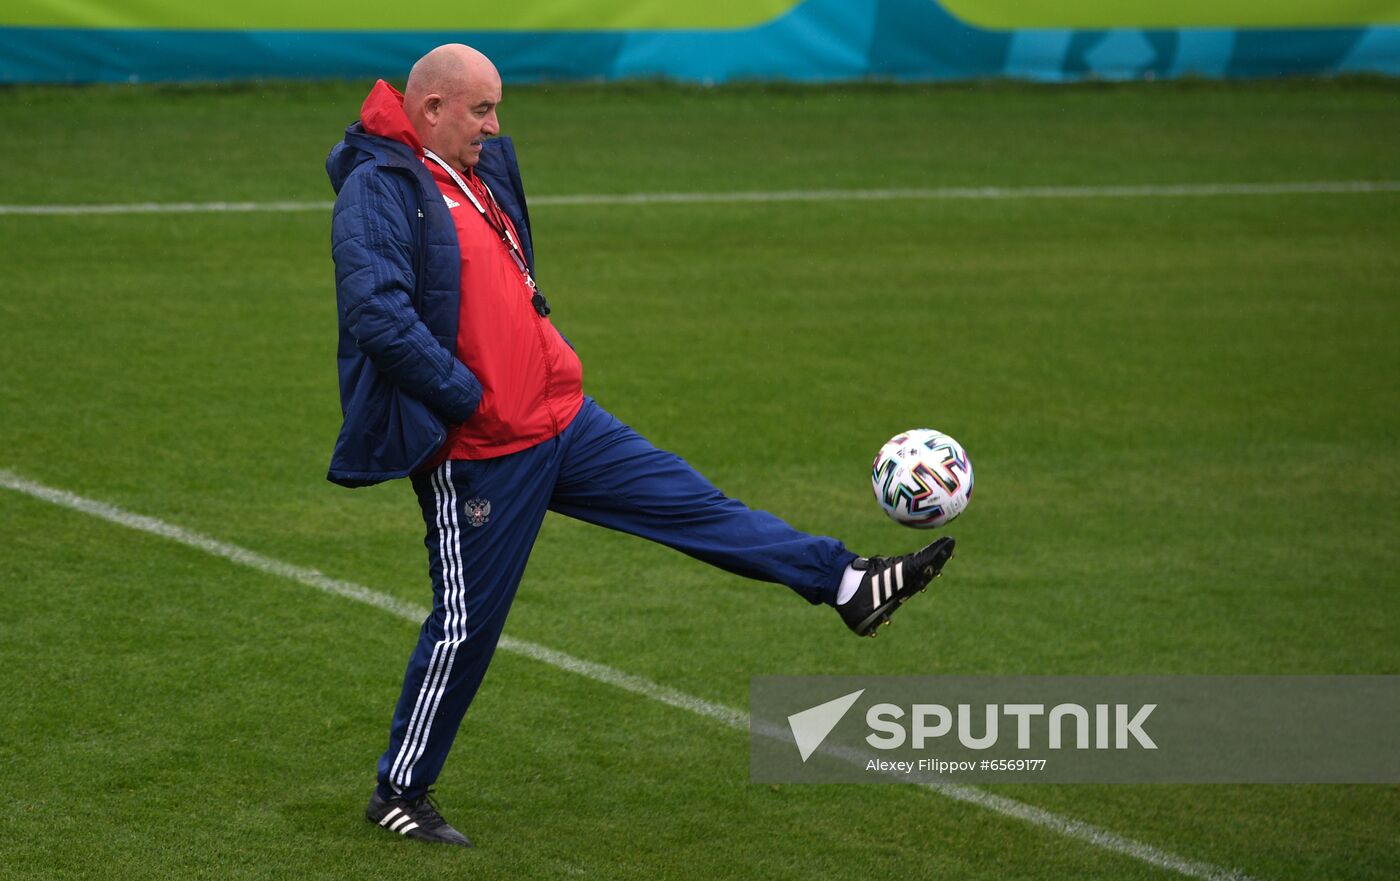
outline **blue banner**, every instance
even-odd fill
[[[91,26],[70,20],[71,4],[26,0],[15,12],[0,12],[0,83],[206,81],[264,78],[401,77],[426,50],[445,42],[468,42],[494,58],[507,82],[586,79],[663,78],[703,84],[739,80],[835,81],[864,79],[929,80],[1004,77],[1052,82],[1203,76],[1212,78],[1349,73],[1400,75],[1400,25],[1400,4],[1369,4],[1367,15],[1378,23],[1349,22],[1346,7],[1292,0],[1264,13],[1178,10],[1169,17],[1130,5],[1111,9],[1087,0],[1018,13],[1014,4],[955,0],[808,0],[790,5],[768,3],[769,19],[723,28],[724,12],[708,14],[709,26],[617,27],[616,3],[596,0],[598,27],[586,27],[578,9],[555,22],[531,5],[533,28],[507,28],[500,21],[480,30],[356,30],[347,22],[294,29],[234,29],[167,26],[172,23],[203,24],[206,19],[170,5],[141,16],[119,14],[95,2]],[[283,22],[301,18],[251,11],[248,21]],[[1001,27],[1017,17],[1054,27]],[[662,11],[644,21],[682,21],[684,15]],[[1117,24],[1134,15],[1155,26],[1136,28]],[[1330,25],[1282,26],[1290,17],[1302,23],[1338,19]],[[1184,26],[1195,19],[1209,26]]]

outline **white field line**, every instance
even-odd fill
[[[371,605],[412,623],[421,623],[429,609],[357,584],[329,577],[316,570],[290,564],[159,520],[25,479],[11,471],[0,469],[0,487],[132,529],[156,535],[269,575],[285,578],[333,595]],[[1107,830],[968,785],[926,782],[918,785],[941,796],[1015,818],[1054,833],[1190,877],[1212,881],[1252,881],[1248,876],[1204,862],[1189,860]],[[500,648],[667,705],[710,718],[736,730],[749,731],[748,713],[675,690],[638,676],[527,641],[504,636],[499,644]],[[759,729],[757,733],[786,740],[787,732]]]
[[[535,196],[528,201],[534,206],[600,206],[611,205],[921,200],[925,201],[1201,197],[1307,194],[1355,194],[1400,192],[1400,181],[1358,181],[1111,185],[1098,186],[962,187],[706,192],[666,192]],[[334,203],[329,201],[218,202],[67,204],[34,205],[0,204],[0,215],[104,215],[176,213],[273,213],[329,211]]]

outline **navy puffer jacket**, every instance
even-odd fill
[[[328,480],[346,486],[365,486],[409,475],[429,459],[446,439],[446,425],[465,422],[476,409],[483,389],[471,371],[455,355],[460,299],[460,257],[454,225],[437,186],[412,146],[370,134],[356,121],[328,156],[327,171],[337,195],[332,222],[332,255],[335,263],[339,332],[337,357],[343,422],[330,462]],[[476,168],[515,225],[532,271],[534,260],[528,216],[513,144],[505,137],[487,140]]]

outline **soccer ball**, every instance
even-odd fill
[[[881,448],[872,465],[872,486],[876,499],[886,514],[901,525],[924,529],[942,526],[959,515],[968,504],[973,491],[973,472],[970,459],[961,445],[951,437],[934,429],[914,429],[895,436]]]

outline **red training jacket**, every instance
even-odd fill
[[[578,357],[547,318],[539,315],[532,305],[532,293],[504,242],[449,175],[437,163],[424,159],[448,206],[455,225],[461,257],[459,323],[455,355],[479,380],[484,392],[476,411],[466,422],[449,426],[445,444],[424,468],[434,467],[447,459],[487,459],[516,452],[555,437],[567,427],[583,406],[582,367]],[[423,148],[403,109],[403,97],[397,90],[380,80],[364,102],[360,120],[368,133],[401,141],[423,157]],[[460,175],[484,206],[490,208],[486,185],[469,169]],[[511,231],[520,239],[508,216],[498,212]]]

